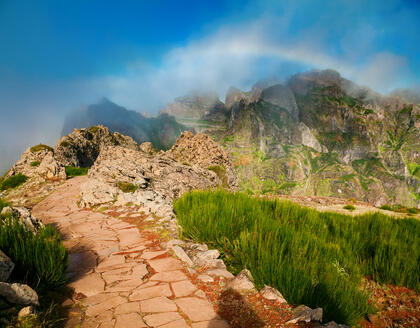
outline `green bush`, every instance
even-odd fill
[[[0,213],[4,207],[9,206],[9,203],[4,200],[1,198],[0,199]]]
[[[117,182],[117,187],[124,192],[127,193],[131,192],[131,193],[135,192],[138,188],[138,186],[128,182],[124,182],[121,181]]]
[[[68,265],[68,255],[67,251],[61,242],[59,235],[52,226],[46,226],[39,229],[38,233],[35,234],[28,230],[16,219],[12,217],[3,218],[0,224],[0,249],[10,257],[15,264],[15,267],[12,273],[14,280],[25,282],[35,289],[46,288],[55,288],[64,285],[66,281],[65,276],[65,272]]]
[[[18,187],[19,186],[27,181],[27,177],[24,175],[20,173],[13,175],[3,180],[0,185],[0,190],[4,190]]]
[[[40,165],[40,161],[34,161],[29,164],[33,167],[36,167]]]
[[[71,177],[87,175],[88,173],[89,167],[84,167],[86,168],[77,167],[67,166],[66,165],[65,170],[67,177]]]
[[[44,144],[39,144],[30,148],[30,151],[34,153],[37,152],[44,150],[54,151],[52,150],[54,149],[49,146]]]
[[[386,205],[382,205],[380,208],[380,209],[385,210],[392,211],[392,207],[390,205],[384,204]]]
[[[61,147],[67,147],[71,144],[70,143],[66,141],[62,141],[60,144]]]
[[[361,279],[367,275],[380,282],[406,286],[419,291],[420,274],[418,270],[420,254],[420,250],[417,246],[420,241],[420,222],[414,219],[394,219],[379,213],[372,213],[354,217],[335,213],[320,212],[285,201],[252,198],[242,193],[230,193],[219,189],[219,191],[197,191],[185,194],[173,204],[184,237],[204,242],[219,249],[227,265],[235,274],[244,268],[250,268],[258,288],[266,284],[276,287],[290,303],[323,308],[326,320],[333,320],[351,325],[356,323],[373,309],[368,303],[368,296],[361,288]]]
[[[343,210],[344,209],[351,211],[353,211],[357,208],[355,206],[351,204],[346,204],[348,205],[343,206]]]

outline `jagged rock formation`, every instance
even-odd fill
[[[199,166],[204,169],[212,169],[216,171],[219,168],[218,174],[220,179],[225,180],[224,183],[229,186],[233,187],[237,187],[237,180],[235,170],[232,162],[226,151],[221,147],[208,135],[201,133],[194,134],[190,132],[184,132],[178,139],[172,148],[166,153],[170,156],[183,163],[190,165],[194,164]]]
[[[108,146],[120,146],[131,149],[138,150],[139,146],[131,137],[123,135],[118,132],[111,133],[108,128],[101,125],[97,126],[94,126],[88,129],[84,129],[75,130],[67,136],[62,137],[55,147],[54,150],[55,156],[59,162],[66,166],[87,167],[93,165],[102,148]]]
[[[112,133],[117,131],[126,136],[131,136],[137,143],[151,142],[156,149],[169,149],[180,134],[188,128],[176,122],[175,119],[167,114],[162,114],[156,117],[147,117],[137,112],[125,108],[116,104],[105,98],[97,104],[91,105],[85,108],[71,112],[66,118],[62,132],[62,136],[69,134],[75,129],[88,128],[92,126],[101,125],[107,126]]]
[[[37,145],[26,150],[22,155],[20,159],[6,174],[6,178],[20,173],[28,177],[37,177],[45,179],[64,179],[66,176],[64,166],[57,159],[52,148],[45,145]]]
[[[284,194],[329,196],[358,199],[379,206],[386,203],[401,204],[408,206],[420,206],[420,106],[405,101],[418,98],[400,96],[396,93],[390,97],[381,95],[341,77],[339,73],[332,70],[299,73],[282,84],[257,83],[248,93],[232,87],[226,96],[224,115],[227,119],[219,121],[217,126],[212,125],[207,129],[201,129],[223,145],[232,158],[239,180],[239,189],[266,193],[271,192]],[[206,115],[201,115],[196,126],[203,126],[207,122]]]
[[[185,192],[194,189],[205,189],[222,185],[234,187],[236,182],[231,162],[225,151],[208,137],[201,134],[195,137],[190,133],[185,133],[179,139],[173,149],[167,152],[154,153],[149,151],[142,151],[116,146],[103,147],[99,156],[89,172],[89,181],[82,187],[81,196],[81,206],[90,206],[115,202],[119,204],[129,203],[146,205],[163,216],[168,216],[172,211],[169,205],[172,200],[180,196]],[[226,172],[227,180],[211,170],[211,166],[224,165]],[[190,163],[180,163],[185,158],[191,159]],[[150,149],[142,145],[141,149]],[[180,157],[180,149],[184,157]],[[212,153],[204,155],[208,150]],[[158,208],[162,208],[161,213]],[[126,191],[124,186],[128,187]]]

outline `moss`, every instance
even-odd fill
[[[86,168],[77,167],[67,166],[66,165],[65,170],[67,177],[71,177],[87,175],[88,173],[89,167],[84,167]]]
[[[21,185],[27,181],[27,176],[24,175],[20,173],[13,175],[3,180],[0,185],[0,190],[5,190],[15,188]]]
[[[30,166],[35,167],[39,166],[40,165],[40,161],[34,161],[30,163]]]
[[[212,165],[214,166],[209,166],[207,169],[216,173],[216,174],[222,182],[222,186],[224,187],[228,187],[228,181],[225,167],[218,165]]]
[[[93,126],[89,128],[88,131],[93,134],[94,134],[100,129],[99,126]]]
[[[66,141],[64,141],[60,143],[61,148],[62,147],[66,147],[70,146],[70,143]]]
[[[30,151],[34,153],[37,152],[44,150],[53,151],[53,147],[52,149],[50,146],[43,144],[40,144],[36,145],[30,148]]]
[[[355,206],[351,204],[346,204],[348,205],[343,206],[343,210],[344,209],[351,211],[353,211],[357,208]]]
[[[134,184],[127,182],[120,181],[118,182],[117,183],[117,187],[122,191],[125,193],[131,193],[135,192],[138,188],[138,186]]]
[[[414,162],[408,162],[407,164],[407,168],[410,174],[411,175],[417,177],[419,180],[420,178],[420,165]]]

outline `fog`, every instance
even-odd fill
[[[223,101],[226,92],[231,85],[243,89],[248,89],[257,81],[264,78],[284,79],[291,74],[308,70],[332,68],[340,72],[343,77],[382,93],[388,92],[396,88],[409,86],[413,81],[413,75],[410,71],[407,59],[403,56],[385,51],[374,52],[369,46],[377,33],[368,25],[359,24],[342,36],[342,51],[337,54],[329,50],[325,29],[318,26],[312,26],[296,35],[287,34],[290,22],[290,12],[281,17],[274,17],[267,14],[252,21],[224,26],[199,39],[190,40],[183,45],[172,49],[163,54],[158,64],[151,64],[140,60],[127,63],[123,73],[65,80],[50,80],[41,82],[35,78],[29,80],[11,74],[0,78],[0,173],[10,167],[28,146],[42,142],[53,145],[57,142],[65,115],[71,110],[97,101],[104,96],[121,105],[140,112],[156,113],[176,97],[184,95],[193,89],[217,92]]]

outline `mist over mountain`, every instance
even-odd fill
[[[107,99],[103,98],[99,103],[90,105],[84,108],[73,111],[66,117],[62,131],[62,136],[69,134],[75,129],[86,128],[97,125],[105,125],[113,132],[117,131],[125,135],[132,137],[136,142],[141,143],[147,141],[152,142],[155,147],[159,149],[169,149],[181,133],[189,129],[179,123],[172,117],[166,114],[162,114],[155,117],[147,117],[135,111],[130,110],[118,105]]]

